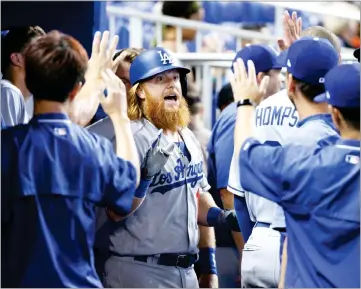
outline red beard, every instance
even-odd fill
[[[180,104],[178,110],[165,110],[164,99],[159,101],[148,95],[147,96],[146,100],[143,104],[143,112],[145,117],[154,124],[157,128],[165,130],[176,131],[180,128],[183,128],[189,125],[190,119],[190,114],[188,106],[184,98],[180,96]]]

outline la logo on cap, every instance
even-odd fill
[[[159,57],[160,55],[160,61],[164,64],[162,65],[171,64],[173,63],[172,60],[171,56],[170,56],[166,53],[161,52],[163,51],[158,51]]]

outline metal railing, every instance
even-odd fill
[[[109,29],[111,36],[115,34],[117,30],[116,18],[119,17],[129,18],[130,36],[130,46],[135,47],[143,47],[143,39],[142,22],[145,21],[154,22],[155,28],[155,35],[156,43],[162,43],[162,25],[171,25],[176,27],[176,35],[177,51],[180,51],[182,28],[191,28],[200,31],[209,31],[227,34],[236,37],[237,41],[237,51],[240,47],[242,38],[262,40],[270,44],[275,44],[277,37],[259,32],[218,25],[209,23],[161,15],[148,13],[129,8],[111,5],[107,5],[106,9],[109,20]],[[196,40],[196,52],[200,51],[201,43],[200,35],[198,32]]]
[[[346,11],[338,9],[337,3],[313,2],[261,2],[261,3],[275,6],[275,33],[272,35],[265,33],[247,30],[234,27],[230,27],[203,22],[167,16],[154,13],[140,11],[127,7],[116,6],[111,4],[107,4],[106,11],[109,18],[109,31],[112,36],[118,31],[117,22],[117,18],[125,18],[129,20],[129,38],[130,36],[129,46],[134,47],[143,47],[143,32],[142,25],[143,21],[153,22],[155,26],[155,37],[156,43],[162,43],[162,25],[171,25],[176,27],[176,50],[180,51],[182,40],[182,28],[191,28],[200,31],[206,31],[222,33],[233,36],[237,39],[236,44],[236,50],[240,50],[243,37],[247,39],[261,40],[269,44],[276,44],[277,36],[282,36],[282,16],[285,8],[301,10],[326,16],[332,16],[345,19],[360,21],[360,10],[356,8],[352,9],[351,8]],[[200,32],[196,35],[196,52],[200,52],[201,45],[202,41]]]
[[[230,67],[236,53],[176,53],[176,56],[187,66],[196,68],[196,77],[201,85],[201,96],[204,107],[204,119],[206,127],[212,128],[215,118],[215,111],[216,109],[213,105],[213,100],[214,92],[218,93],[228,79],[228,77],[231,72]],[[345,63],[352,63],[357,61],[354,57],[352,51],[348,51],[341,54],[342,60]],[[212,74],[212,69],[217,69],[218,73]],[[282,72],[286,72],[284,68]]]
[[[248,39],[261,40],[268,44],[275,45],[277,40],[277,36],[282,35],[282,14],[285,8],[304,10],[315,13],[332,15],[333,16],[354,20],[357,14],[353,13],[342,13],[342,11],[316,9],[315,3],[311,2],[305,9],[301,9],[300,3],[286,2],[265,2],[265,4],[275,5],[275,19],[276,33],[273,35],[231,27],[190,20],[143,12],[134,9],[111,5],[107,5],[106,9],[109,19],[109,29],[111,36],[118,32],[117,22],[117,18],[124,18],[129,20],[129,47],[143,47],[143,21],[154,23],[156,43],[162,43],[162,25],[171,25],[176,27],[176,44],[177,51],[181,51],[182,37],[182,28],[191,28],[200,31],[211,31],[234,36],[237,40],[237,51],[241,48],[242,39],[246,38]],[[226,74],[230,72],[231,63],[236,53],[176,53],[177,57],[187,66],[191,66],[196,68],[196,72],[197,82],[201,84],[201,97],[204,105],[205,117],[205,125],[210,129],[214,121],[213,92],[213,85],[215,80],[216,86],[216,93],[220,90],[224,83],[223,79]],[[354,61],[353,50],[347,49],[343,49],[341,54],[343,61]],[[196,35],[196,51],[200,51],[202,41],[200,32]],[[211,72],[215,68],[222,71],[214,77]]]

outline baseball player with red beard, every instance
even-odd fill
[[[138,212],[121,222],[110,222],[110,246],[111,256],[105,264],[104,286],[109,287],[185,287],[198,288],[198,281],[192,265],[198,260],[198,246],[199,234],[198,225],[215,226],[225,225],[236,232],[240,229],[233,211],[224,211],[217,207],[207,191],[209,187],[206,177],[203,172],[202,153],[198,142],[193,134],[187,127],[190,118],[187,105],[183,97],[187,91],[186,75],[188,72],[170,52],[161,48],[155,48],[143,52],[135,58],[130,68],[130,79],[132,87],[128,94],[128,115],[132,122],[132,129],[140,159],[141,167],[145,168],[150,156],[147,152],[152,144],[170,154],[163,168],[154,175],[143,168],[141,185],[146,195],[145,200]],[[89,129],[112,139],[106,119],[93,125]],[[215,269],[213,252],[207,261],[210,273]],[[159,142],[153,142],[159,134]],[[173,145],[173,150],[169,149]]]

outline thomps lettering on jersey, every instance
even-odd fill
[[[266,107],[258,108],[256,111],[256,126],[264,126],[269,125],[276,126],[274,125],[283,126],[286,121],[290,127],[294,127],[297,123],[298,119],[297,117],[295,108],[290,106],[268,106]]]
[[[186,182],[191,185],[192,189],[196,186],[197,182],[203,178],[203,161],[195,164],[191,164],[187,166],[183,164],[181,158],[179,158],[176,165],[171,172],[166,172],[162,171],[154,176],[151,185],[150,183],[151,194],[155,193],[159,193],[164,194],[170,191],[175,188],[183,186]]]

